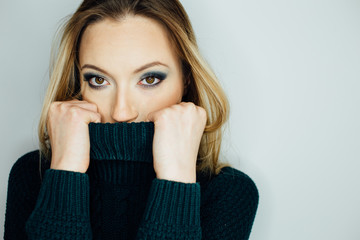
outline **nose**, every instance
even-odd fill
[[[112,117],[115,122],[133,122],[138,116],[138,112],[136,109],[135,104],[132,100],[130,94],[125,92],[126,91],[119,91],[116,96],[115,98],[115,102],[112,107]]]

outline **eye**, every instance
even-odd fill
[[[91,74],[84,74],[84,80],[88,82],[88,85],[92,88],[97,89],[101,88],[106,85],[110,85],[108,84],[103,84],[108,81],[105,80],[105,78],[97,75]]]
[[[149,77],[145,77],[141,82],[142,84],[140,85],[154,85],[158,84],[161,80],[157,78],[154,76],[147,76]]]
[[[141,78],[142,80],[137,84],[142,85],[145,87],[154,87],[159,84],[166,78],[166,74],[159,72],[152,72],[147,74],[146,74]]]
[[[104,78],[97,76],[92,78],[88,81],[93,85],[98,86],[103,84],[106,80]]]

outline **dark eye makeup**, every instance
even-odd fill
[[[152,88],[158,86],[162,81],[166,79],[167,75],[168,74],[158,71],[152,71],[146,73],[141,76],[138,85],[145,88]],[[95,85],[93,79],[99,79],[102,81],[107,81],[105,76],[101,75],[102,74],[88,72],[83,74],[84,80],[88,82],[89,87],[93,88],[94,89],[100,89],[105,87],[105,85]],[[154,84],[148,84],[146,83],[146,79],[150,79],[149,78],[153,79],[157,79]]]

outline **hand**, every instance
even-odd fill
[[[97,111],[97,105],[85,101],[73,100],[72,101],[54,102],[50,105],[48,116],[47,130],[49,135],[52,152],[51,164],[50,168],[55,169],[71,171],[85,173],[89,166],[90,144],[88,123],[93,122],[101,123],[101,116]]]
[[[148,120],[154,122],[155,132],[154,134],[153,145],[154,169],[158,178],[181,182],[192,183],[196,183],[196,162],[200,143],[206,124],[207,118],[206,111],[202,108],[192,103],[187,103],[183,102],[151,113],[147,116]]]

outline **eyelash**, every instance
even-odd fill
[[[149,85],[143,84],[138,84],[146,88],[151,88],[155,87],[161,83],[167,77],[166,74],[159,72],[151,72],[142,76],[140,82],[144,81],[147,78],[155,78],[155,83],[157,79],[158,81],[158,82],[154,84],[147,84]],[[84,76],[84,81],[87,81],[89,86],[90,87],[94,89],[99,89],[104,88],[105,85],[99,85],[99,86],[91,84],[91,80],[94,78],[100,78],[106,81],[106,78],[100,75],[92,73],[86,73],[82,76]]]

